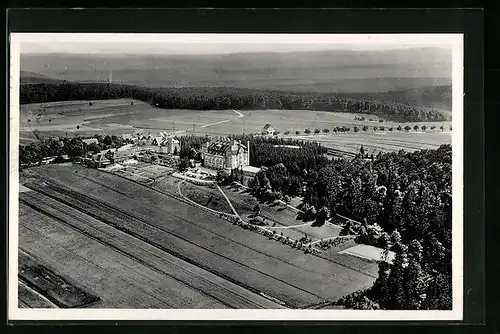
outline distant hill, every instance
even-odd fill
[[[57,54],[21,54],[21,67],[23,71],[35,72],[47,77],[60,80],[95,82],[108,82],[112,71],[112,82],[153,87],[228,87],[313,92],[346,93],[377,93],[398,90],[417,89],[422,87],[451,85],[451,51],[444,49],[422,48],[382,51],[349,51],[343,50],[285,53],[247,53],[212,55],[121,55],[113,54],[91,55]]]

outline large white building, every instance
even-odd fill
[[[217,170],[225,170],[229,172],[233,169],[244,167],[249,165],[250,158],[249,147],[249,141],[246,146],[239,141],[227,139],[222,140],[214,140],[203,145],[202,152],[203,165],[205,167]]]

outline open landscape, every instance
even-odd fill
[[[140,284],[130,290],[144,294],[143,288],[152,293],[148,300],[141,299],[146,307],[178,307],[183,300],[173,304],[176,300],[161,301],[153,290],[163,288],[162,296],[185,290],[192,307],[257,307],[274,308],[282,306],[261,296],[264,294],[282,302],[285,307],[304,307],[333,299],[371,284],[374,279],[372,274],[352,269],[342,264],[284,247],[257,234],[243,230],[213,215],[209,215],[165,193],[156,191],[111,174],[75,166],[47,166],[41,168],[31,169],[21,178],[32,191],[24,192],[20,197],[23,210],[26,206],[27,215],[20,215],[20,248],[30,253],[41,247],[55,247],[61,258],[50,255],[50,248],[46,248],[48,253],[37,253],[42,262],[58,274],[79,282],[79,274],[85,269],[75,270],[68,263],[79,266],[82,261],[87,261],[90,249],[96,262],[90,263],[83,268],[91,268],[101,280],[87,282],[84,288],[100,297],[105,302],[108,294],[118,291],[123,286],[107,287],[110,282],[99,274],[98,264],[107,259],[111,265],[113,255],[122,258],[117,263],[139,268],[134,278],[121,277],[122,284]],[[201,295],[195,288],[210,279],[222,281],[228,295],[238,295],[244,292],[244,297],[234,297],[206,296],[208,288],[204,289],[205,295]],[[165,261],[176,261],[180,267],[193,268],[201,277],[185,274],[191,280],[186,283],[182,273],[163,272]],[[121,276],[124,269],[117,268],[113,271]],[[122,300],[123,307],[134,307]],[[74,260],[86,253],[85,259]],[[77,246],[74,238],[81,238]],[[210,291],[221,290],[213,286]],[[125,246],[133,242],[134,247]],[[32,215],[36,215],[36,225]],[[133,295],[126,294],[133,300]]]
[[[18,307],[57,309],[275,309],[450,310],[452,306],[451,254],[452,182],[452,153],[451,48],[447,45],[377,44],[372,38],[362,44],[287,42],[258,43],[250,37],[221,45],[215,40],[179,43],[175,40],[130,49],[136,42],[41,43],[34,40],[23,45],[21,56],[19,109],[19,162]],[[262,34],[262,40],[275,37]]]
[[[397,123],[389,121],[379,122],[379,117],[367,114],[360,114],[297,110],[243,110],[236,112],[232,110],[175,110],[155,108],[143,102],[126,99],[92,101],[92,106],[86,101],[57,102],[21,105],[21,129],[20,136],[21,142],[27,143],[37,141],[35,130],[39,137],[66,136],[120,135],[140,130],[152,134],[166,130],[182,135],[188,134],[217,136],[238,133],[250,133],[259,134],[265,124],[271,124],[281,133],[280,137],[298,139],[318,142],[328,148],[352,154],[357,153],[362,146],[371,153],[399,151],[401,149],[412,151],[422,149],[434,149],[443,144],[451,143],[450,122],[416,122]],[[352,129],[349,133],[334,133],[333,128],[343,126],[360,129],[355,134]],[[415,125],[428,127],[426,131],[412,129]],[[398,126],[409,126],[411,130],[397,130]],[[320,134],[313,134],[315,129],[321,130]],[[306,129],[312,130],[310,135],[305,134]],[[329,133],[325,134],[322,129],[328,129]],[[366,120],[356,120],[363,116]],[[366,131],[361,130],[366,125]]]

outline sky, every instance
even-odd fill
[[[21,53],[25,54],[34,53],[65,53],[88,54],[215,54],[253,52],[287,52],[333,50],[339,49],[348,50],[384,50],[408,48],[433,47],[451,48],[451,36],[444,34],[333,34],[65,34],[61,33],[53,34],[14,34],[13,39],[20,41]]]

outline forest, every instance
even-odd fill
[[[301,193],[304,198],[303,210],[307,217],[323,221],[333,214],[340,214],[360,222],[355,226],[347,225],[342,233],[355,229],[357,242],[376,246],[395,253],[394,263],[390,264],[386,261],[380,263],[379,277],[373,287],[340,299],[338,303],[350,308],[380,309],[451,309],[451,251],[452,241],[451,232],[452,210],[451,145],[442,145],[438,150],[425,150],[410,152],[381,153],[368,159],[363,149],[353,160],[341,159],[332,161],[322,158],[321,147],[295,150],[297,157],[290,151],[295,149],[274,148],[261,144],[252,150],[260,155],[259,162],[269,168],[258,173],[251,187],[255,196],[271,199]]]
[[[392,101],[385,101],[356,98],[349,98],[338,94],[299,92],[272,91],[237,88],[213,87],[161,88],[151,88],[139,86],[107,83],[84,83],[65,82],[57,84],[21,84],[20,91],[20,104],[78,100],[98,100],[124,98],[129,98],[143,101],[157,107],[167,109],[222,110],[230,109],[249,110],[278,109],[362,113],[368,113],[396,122],[444,121],[448,118],[438,110],[431,107],[423,107]]]

